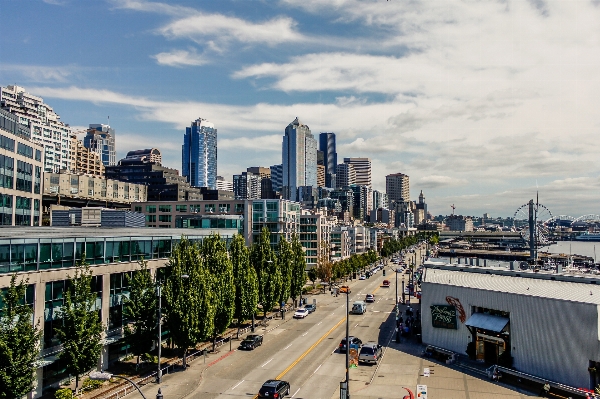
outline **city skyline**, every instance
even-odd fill
[[[373,188],[383,190],[387,174],[400,173],[410,175],[413,201],[423,189],[432,214],[449,214],[454,203],[458,213],[472,215],[490,214],[508,216],[540,191],[540,199],[555,215],[600,213],[596,203],[600,195],[600,172],[595,155],[600,117],[597,113],[600,7],[594,2],[512,2],[469,5],[452,1],[405,4],[385,1],[293,2],[191,2],[168,3],[137,1],[78,3],[70,1],[1,2],[5,20],[1,47],[12,49],[0,61],[0,85],[16,84],[42,99],[75,130],[85,130],[88,124],[108,121],[117,132],[117,160],[146,142],[162,151],[164,165],[179,169],[184,128],[201,115],[219,127],[219,175],[232,176],[252,165],[268,166],[280,163],[282,128],[297,115],[314,133],[336,132],[338,157],[371,157]],[[75,22],[92,18],[103,21],[104,29],[83,36]]]

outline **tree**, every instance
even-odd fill
[[[17,275],[15,273],[11,278],[10,285],[4,293],[0,293],[0,399],[21,398],[33,389],[34,385],[36,368],[34,363],[39,353],[39,342],[42,334],[37,325],[33,325],[33,311],[29,305],[25,304],[25,297],[27,280],[21,280],[19,284],[16,284]]]
[[[290,294],[293,299],[296,307],[297,305],[297,298],[301,297],[303,288],[307,280],[306,265],[306,258],[297,234],[294,234],[291,245],[293,254],[292,271],[290,289]],[[314,281],[316,280],[316,275]]]
[[[235,234],[229,248],[230,257],[232,264],[235,288],[235,311],[234,316],[238,321],[238,330],[242,321],[251,317],[255,313],[258,300],[258,284],[255,270],[250,264],[249,251],[245,244],[244,237],[240,234]]]
[[[308,270],[307,275],[308,279],[313,283],[313,287],[318,277],[315,269],[313,268],[312,268]]]
[[[278,267],[276,258],[270,245],[270,233],[267,228],[263,228],[261,234],[253,245],[251,253],[251,260],[257,274],[259,303],[262,305],[264,314],[272,309],[278,300],[281,287],[281,273]]]
[[[175,344],[182,350],[183,364],[184,370],[186,367],[187,350],[198,342],[203,340],[212,335],[214,327],[215,306],[210,277],[200,253],[198,245],[182,237],[180,241],[174,248],[168,263],[166,279],[164,286],[165,312],[165,323]]]
[[[142,258],[139,262],[140,270],[134,272],[132,277],[126,276],[130,291],[129,297],[124,297],[124,315],[125,319],[129,320],[130,324],[125,326],[124,333],[132,353],[137,356],[137,362],[139,365],[140,356],[150,351],[154,340],[157,339],[157,311],[158,301],[155,290],[155,286],[150,272],[147,267],[147,262]]]
[[[70,284],[65,293],[64,305],[58,312],[58,318],[63,320],[62,326],[57,328],[57,336],[63,346],[63,351],[59,354],[59,358],[64,361],[68,373],[76,377],[76,393],[78,388],[79,376],[96,367],[102,350],[101,338],[103,326],[96,307],[97,293],[92,290],[92,272],[84,259],[86,255],[82,255],[82,260],[77,263],[74,277],[68,276]]]
[[[228,255],[225,243],[218,234],[213,234],[202,241],[201,252],[210,277],[211,277],[212,290],[215,306],[213,337],[213,352],[215,349],[217,335],[222,333],[228,328],[232,321],[235,308],[235,288],[233,274],[233,267]]]
[[[278,244],[277,251],[278,252],[277,256],[278,264],[282,278],[281,288],[278,302],[281,304],[287,302],[291,295],[292,276],[292,272],[294,265],[294,255],[291,244],[286,239],[282,237]]]

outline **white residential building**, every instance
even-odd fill
[[[371,167],[371,162],[370,158],[344,158],[344,164],[350,164],[354,167],[355,175],[355,184],[360,185],[366,186],[370,188],[372,184]]]

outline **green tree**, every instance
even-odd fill
[[[278,302],[281,304],[287,302],[291,295],[292,274],[294,263],[294,255],[291,244],[286,239],[282,237],[278,244],[277,251],[277,259],[279,268],[281,273],[282,281],[280,293]]]
[[[156,288],[151,275],[150,271],[147,267],[147,262],[143,259],[139,260],[140,270],[134,272],[132,276],[126,275],[127,282],[130,288],[129,298],[124,296],[124,318],[130,322],[124,329],[126,339],[130,347],[131,352],[137,356],[137,363],[139,364],[141,355],[150,352],[153,341],[157,339],[157,311],[158,301],[156,293]]]
[[[318,277],[315,268],[312,268],[307,271],[307,275],[308,279],[313,283],[313,287]]]
[[[183,363],[184,371],[187,365],[187,350],[198,342],[212,336],[214,325],[215,308],[210,277],[200,253],[199,246],[183,237],[174,248],[166,269],[166,279],[163,290],[165,303],[165,323],[176,346],[182,350]]]
[[[72,278],[68,276],[70,284],[65,293],[64,305],[59,311],[57,317],[62,320],[62,326],[57,327],[57,336],[63,346],[63,350],[59,355],[60,359],[64,361],[68,373],[76,377],[76,392],[78,390],[79,376],[96,367],[102,350],[101,335],[103,330],[103,326],[96,307],[97,295],[92,288],[92,272],[85,260],[81,260],[77,263],[75,274]],[[82,259],[86,259],[84,254]]]
[[[10,285],[4,293],[0,292],[0,399],[21,398],[33,389],[35,378],[35,367],[34,363],[39,353],[39,343],[41,336],[41,332],[37,325],[33,325],[33,311],[29,305],[25,304],[26,287],[28,280],[22,280],[16,285],[17,274],[11,277]]]
[[[217,335],[223,333],[230,325],[233,318],[235,307],[235,289],[232,264],[229,258],[225,242],[221,238],[218,234],[213,234],[202,241],[201,252],[210,277],[211,277],[212,289],[215,307],[213,338],[213,352],[215,349]]]
[[[307,281],[306,262],[305,254],[297,234],[294,234],[291,245],[292,247],[293,257],[291,278],[290,291],[290,296],[293,298],[295,306],[297,306],[297,300],[302,294],[302,289]],[[316,276],[313,281],[314,282],[316,280]]]
[[[235,288],[235,311],[234,316],[238,321],[238,331],[241,324],[245,319],[252,317],[255,312],[258,301],[258,284],[255,270],[250,264],[249,251],[245,243],[244,237],[240,234],[235,234],[230,244],[229,251],[232,264]]]
[[[251,260],[257,274],[259,303],[262,305],[264,314],[272,310],[279,297],[281,286],[281,273],[278,267],[276,258],[270,244],[270,233],[268,229],[264,228],[252,248],[251,255]]]

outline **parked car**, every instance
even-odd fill
[[[316,305],[312,304],[308,304],[303,307],[307,310],[308,310],[309,314],[314,312],[316,309]]]
[[[381,357],[382,353],[382,346],[372,342],[370,342],[363,345],[360,350],[359,354],[358,361],[364,363],[377,363]]]
[[[347,294],[351,293],[351,291],[349,287],[345,285],[343,285],[342,287],[341,285],[339,292],[342,293],[349,293]]]
[[[370,303],[374,302],[375,300],[375,299],[373,294],[366,294],[365,301],[365,302]]]
[[[383,280],[382,287],[388,287],[388,289],[390,285],[390,281],[388,280]]]
[[[359,278],[359,280],[365,280],[366,278],[366,276],[365,275],[361,275]]]
[[[262,386],[259,391],[258,397],[263,398],[276,398],[274,399],[282,398],[287,395],[289,395],[290,390],[290,386],[289,382],[281,380],[267,380]]]
[[[261,335],[248,335],[240,344],[240,348],[243,349],[252,350],[256,348],[257,346],[261,346],[263,342],[263,336]]]
[[[355,345],[359,347],[362,345],[362,341],[358,338],[353,336],[349,336],[349,341],[351,346]],[[341,341],[339,345],[339,352],[341,353],[345,353],[347,349],[346,343],[346,339],[344,336]]]
[[[302,318],[302,319],[306,317],[309,313],[309,311],[305,308],[298,308],[295,312],[293,316],[293,318],[299,319]]]

